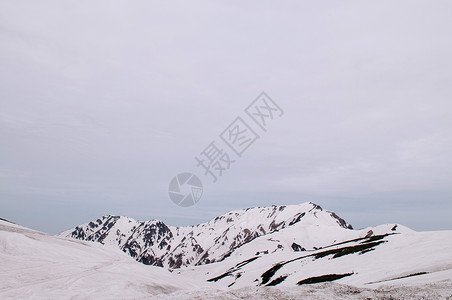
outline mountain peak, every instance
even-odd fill
[[[207,222],[192,226],[175,227],[166,225],[163,221],[155,220],[141,222],[127,217],[108,215],[64,232],[60,235],[67,237],[90,241],[95,241],[105,244],[116,246],[142,263],[170,268],[178,268],[182,266],[206,264],[223,260],[243,245],[259,237],[291,228],[309,228],[313,226],[319,226],[323,228],[352,229],[352,227],[334,213],[324,210],[318,205],[312,202],[295,205],[276,205],[260,207],[252,207],[244,209],[231,211],[211,219]]]

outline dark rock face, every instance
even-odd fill
[[[365,235],[366,239],[367,237],[371,237],[373,235],[373,231],[371,230],[370,230],[366,233],[366,237]]]
[[[301,213],[295,218],[297,219],[295,219],[289,223],[289,227],[290,226],[298,222],[305,216],[305,212]]]
[[[309,278],[302,280],[297,283],[297,285],[310,284],[317,283],[334,281],[339,279],[353,275],[355,273],[347,273],[345,274],[330,274],[314,277]]]
[[[16,224],[15,223],[5,219],[1,218],[0,219],[2,221],[4,221],[12,224]]]
[[[307,250],[294,242],[295,243],[292,243],[291,247],[294,251],[298,252],[296,251],[305,251]]]
[[[330,215],[337,220],[338,224],[339,224],[343,227],[349,229],[353,229],[353,227],[349,224],[347,224],[345,220],[344,220],[338,216],[333,212],[330,212]]]

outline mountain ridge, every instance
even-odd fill
[[[96,243],[49,235],[32,229],[0,220],[0,254],[2,265],[0,276],[0,298],[11,299],[36,298],[49,299],[71,298],[122,299],[231,299],[243,298],[284,299],[425,299],[449,299],[452,291],[452,259],[450,255],[452,247],[452,231],[415,232],[401,225],[389,224],[358,230],[326,231],[330,235],[345,234],[345,241],[330,243],[319,249],[301,251],[279,250],[273,253],[254,253],[256,246],[264,245],[268,249],[268,244],[293,234],[285,229],[266,236],[261,236],[233,252],[229,258],[221,262],[169,271],[162,268],[142,265],[119,249]],[[320,235],[326,235],[321,226],[314,226]],[[295,230],[303,228],[288,227]]]
[[[327,226],[349,230],[353,227],[333,212],[324,210],[318,205],[311,202],[295,205],[283,205],[261,206],[231,211],[213,218],[207,222],[189,226],[168,226],[162,221],[154,219],[147,221],[139,221],[123,216],[108,215],[60,233],[60,236],[73,238],[81,240],[93,241],[116,246],[140,262],[172,269],[192,265],[201,265],[221,261],[232,254],[235,250],[259,237],[297,226],[303,222],[303,226]],[[296,248],[303,248],[294,242]]]

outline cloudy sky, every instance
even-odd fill
[[[156,218],[173,225],[197,224],[230,210],[254,206],[293,204],[311,201],[337,213],[358,228],[393,222],[401,223],[417,230],[452,229],[452,117],[452,1],[144,1],[36,1],[6,0],[0,2],[0,217],[52,234],[107,214],[125,215],[141,220]],[[284,115],[270,122],[266,133],[258,131],[260,138],[239,158],[235,162],[215,184],[196,164],[195,158],[238,116],[246,116],[243,111],[264,90],[284,111]],[[168,185],[173,176],[182,172],[195,172],[204,183],[204,195],[197,204],[188,208],[177,207],[168,197]]]

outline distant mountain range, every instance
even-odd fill
[[[63,232],[59,235],[87,241],[93,241],[116,246],[140,262],[145,264],[159,266],[167,268],[179,268],[183,266],[200,265],[222,261],[242,245],[249,243],[261,236],[269,236],[277,232],[295,231],[317,226],[333,231],[342,230],[351,230],[352,226],[332,212],[326,211],[314,203],[306,203],[298,205],[262,207],[257,207],[233,211],[217,217],[207,222],[195,226],[177,227],[169,226],[161,221],[153,220],[142,222],[124,216],[106,216]],[[280,250],[286,249],[294,251],[309,250],[321,247],[326,243],[322,238],[317,241],[303,235],[296,234],[283,239],[277,244]]]

